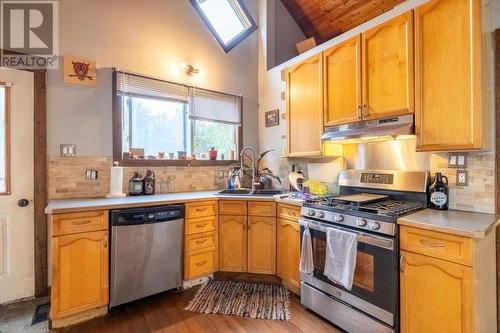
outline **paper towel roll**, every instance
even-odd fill
[[[110,192],[107,196],[108,198],[117,197],[122,197],[126,196],[123,192],[123,167],[117,166],[117,165],[116,161],[114,164],[115,166],[110,167]]]

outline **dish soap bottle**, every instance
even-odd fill
[[[442,210],[448,210],[449,194],[448,181],[447,177],[438,172],[435,176],[433,183],[429,186],[428,193],[428,207],[433,209]]]

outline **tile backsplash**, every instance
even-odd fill
[[[109,192],[110,170],[112,163],[112,156],[89,156],[61,157],[54,155],[48,155],[48,199],[88,198],[103,197]],[[227,167],[185,167],[169,166],[149,168],[156,174],[156,193],[199,191],[221,189],[226,186],[227,172]],[[123,189],[126,194],[128,187],[128,181],[136,170],[144,175],[148,168],[124,167]],[[94,180],[85,180],[85,173],[86,169],[95,169],[98,173],[98,178]]]
[[[48,155],[48,199],[83,198],[103,197],[109,192],[111,156],[91,156],[61,157],[54,155]],[[469,153],[467,169],[469,176],[469,186],[456,186],[456,169],[448,168],[448,153],[435,153],[430,156],[429,169],[432,177],[435,172],[441,172],[449,178],[450,198],[449,209],[454,209],[490,213],[495,213],[495,153]],[[156,173],[156,193],[212,190],[225,188],[228,169],[227,167],[181,167],[170,166],[150,168]],[[282,184],[275,183],[274,186],[288,189],[289,185],[287,177],[293,164],[302,169],[307,177],[307,163],[315,161],[304,159],[290,160],[279,158],[277,159],[268,159],[265,164],[282,179]],[[145,174],[147,168],[124,167],[123,188],[126,193],[128,188],[128,181],[135,171]],[[94,180],[85,180],[85,172],[88,168],[98,170],[98,178]]]
[[[468,186],[456,186],[456,175],[457,169],[448,168],[448,154],[444,153],[443,154],[433,153],[430,158],[430,164],[431,178],[436,172],[440,172],[448,177],[450,197],[449,204],[449,208],[452,209],[489,213],[495,213],[495,153],[469,153],[467,163],[467,167],[469,178],[469,182]]]

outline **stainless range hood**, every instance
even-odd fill
[[[382,141],[400,137],[406,137],[415,135],[414,117],[413,113],[408,115],[398,116],[372,120],[360,121],[355,123],[340,125],[325,127],[325,131],[322,137],[322,141],[345,142],[355,142],[359,138],[359,142]]]

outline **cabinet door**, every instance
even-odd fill
[[[56,319],[103,306],[108,304],[108,231],[103,231],[90,232],[53,237],[53,262],[51,300],[51,318]]]
[[[481,36],[480,7],[482,2],[474,0],[433,0],[415,9],[416,83],[416,120],[417,150],[422,151],[457,150],[481,148],[482,140],[482,125],[480,68]]]
[[[278,262],[277,275],[281,277],[284,280],[297,288],[300,286],[300,274],[299,270],[300,258],[300,228],[298,222],[280,218],[278,219],[277,246],[277,254]]]
[[[363,75],[363,118],[372,119],[396,115],[414,113],[414,81],[413,16],[411,11],[362,33]]]
[[[221,215],[219,218],[219,270],[222,271],[245,272],[247,267],[246,263],[247,253],[246,216],[225,216]]]
[[[322,58],[321,54],[317,54],[287,69],[287,100],[288,134],[288,156],[321,156],[322,152],[321,137],[323,133],[323,95],[322,72]]]
[[[255,217],[251,216],[248,221],[248,272],[253,273],[257,273],[276,274],[276,217]]]
[[[354,37],[330,48],[324,51],[323,56],[324,70],[325,104],[324,121],[326,126],[349,123],[361,120],[361,37],[358,35]]]
[[[403,333],[414,333],[421,332],[430,333],[457,332],[465,333],[473,331],[473,273],[472,268],[417,254],[404,251],[401,266],[401,287],[400,291],[401,303],[401,327]]]

